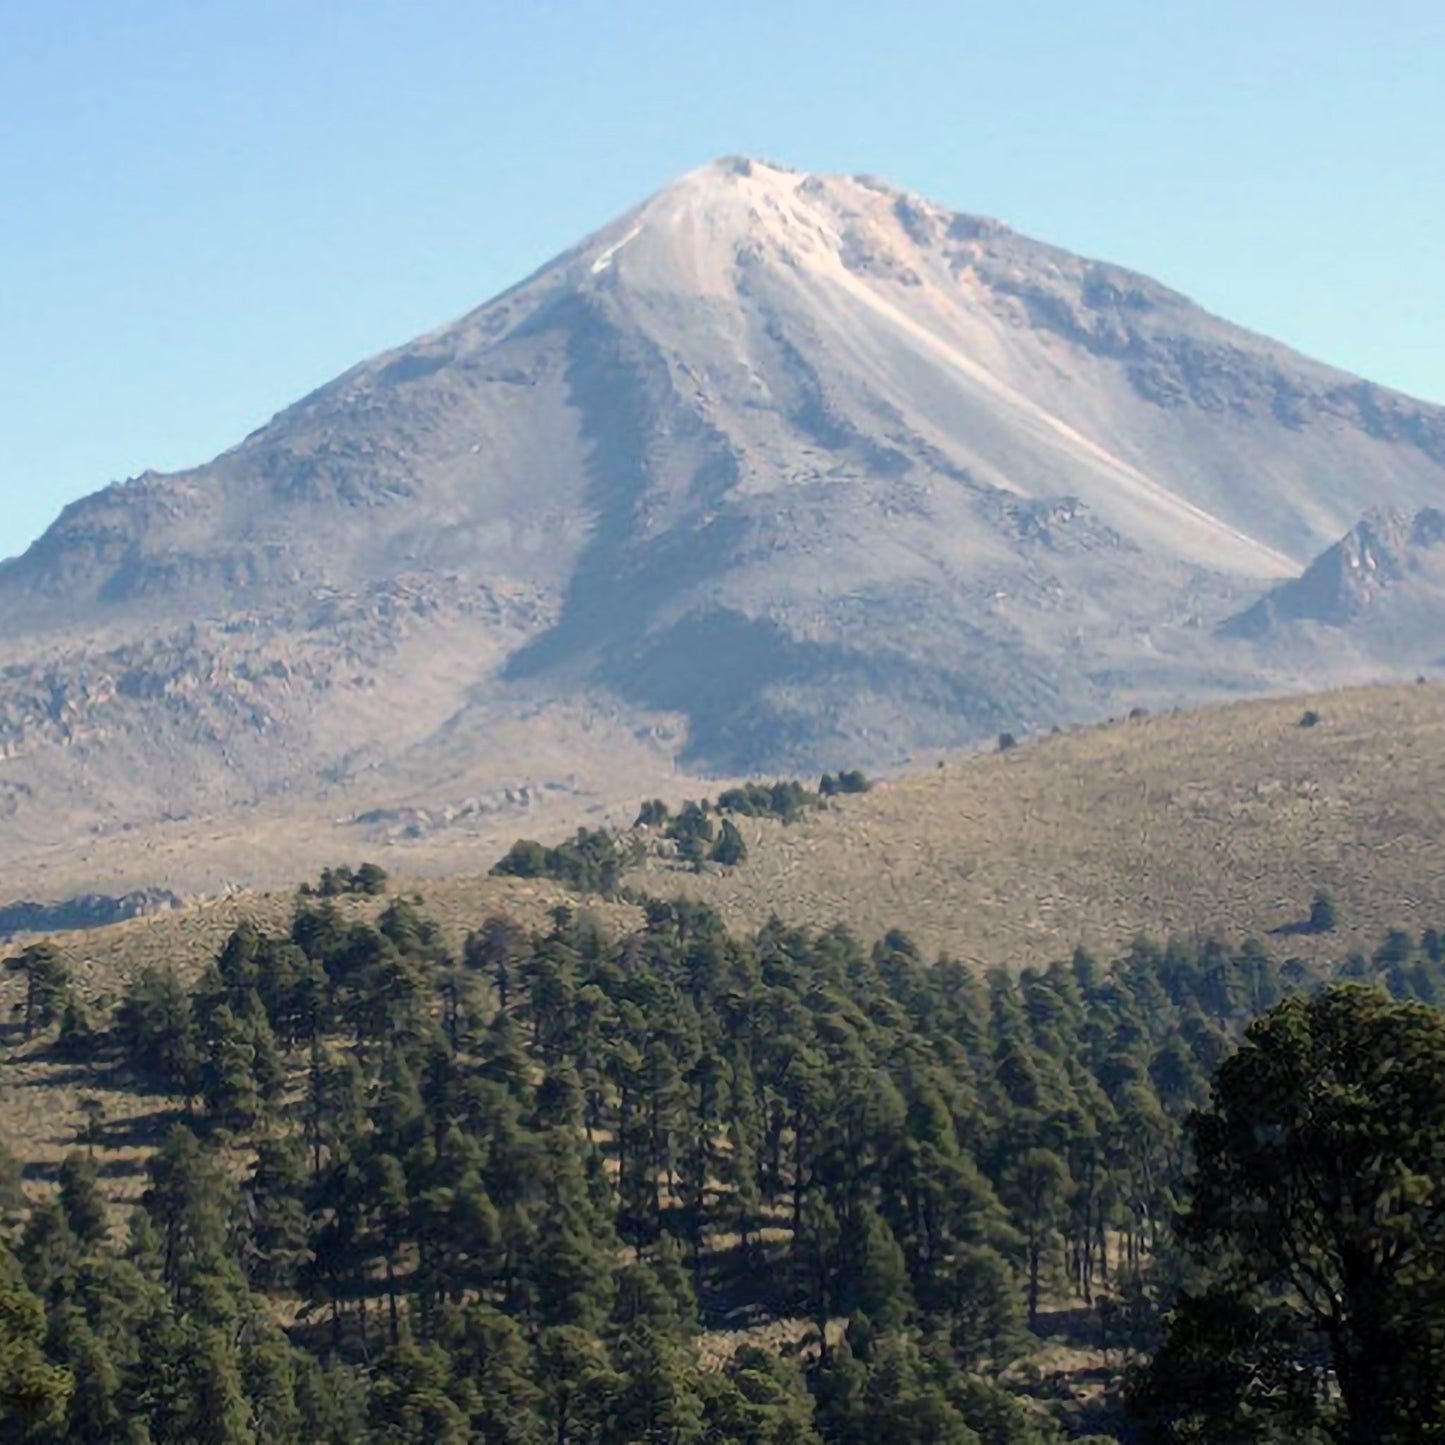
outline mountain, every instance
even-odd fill
[[[1300,576],[1278,584],[1246,610],[1221,626],[1223,634],[1286,643],[1310,637],[1323,641],[1347,632],[1356,644],[1363,636],[1376,657],[1407,650],[1422,660],[1440,656],[1439,627],[1445,615],[1445,512],[1431,506],[1414,513],[1374,509],[1336,543],[1322,553]]]
[[[1445,412],[1355,379],[1211,316],[1160,284],[862,177],[825,177],[733,158],[691,172],[483,307],[320,388],[206,466],[167,477],[150,473],[73,504],[25,556],[0,565],[0,809],[17,886],[58,888],[74,869],[107,872],[108,886],[268,877],[345,843],[442,846],[441,837],[490,843],[526,816],[579,814],[697,774],[896,763],[993,733],[1294,681],[1253,642],[1217,630],[1379,505],[1414,513],[1445,497]],[[144,876],[111,879],[109,857],[134,859],[145,835]]]

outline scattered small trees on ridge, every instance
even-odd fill
[[[367,862],[354,871],[347,865],[324,869],[316,885],[303,884],[299,892],[304,897],[315,896],[330,898],[350,895],[381,896],[386,890],[389,875],[378,865]]]
[[[532,840],[518,840],[509,851],[491,870],[494,875],[527,878],[551,878],[584,892],[611,893],[616,890],[623,865],[623,858],[611,833],[604,829],[590,830],[580,827],[574,838],[550,849]]]
[[[821,778],[819,790],[821,796],[826,798],[837,795],[860,794],[869,791],[872,785],[866,775],[860,770],[841,771],[836,775],[825,773]]]
[[[786,823],[794,821],[805,812],[820,805],[819,795],[806,788],[802,783],[795,780],[781,780],[771,783],[750,783],[724,791],[717,800],[718,810],[753,817],[774,817]]]

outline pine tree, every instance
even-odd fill
[[[608,1438],[619,1442],[634,1442],[638,1445],[687,1445],[702,1438],[703,1410],[697,1366],[691,1350],[655,1324],[638,1321],[623,1331],[613,1350],[613,1364],[621,1383],[611,1407]]]
[[[102,1243],[109,1232],[106,1208],[97,1186],[97,1173],[93,1160],[84,1155],[72,1152],[63,1162],[59,1171],[60,1199],[70,1230],[82,1247],[91,1247]]]
[[[194,1412],[187,1438],[203,1445],[258,1445],[237,1352],[228,1334],[219,1328],[202,1328],[195,1337],[195,1347],[189,1363],[194,1383]]]
[[[208,1022],[200,1077],[207,1110],[219,1121],[232,1128],[245,1130],[256,1122],[262,1109],[261,1093],[256,1076],[256,1052],[251,1030],[238,1020],[229,1005],[223,1003],[214,1009]]]
[[[375,1439],[402,1445],[466,1445],[470,1438],[465,1414],[450,1393],[453,1383],[450,1361],[439,1345],[420,1346],[406,1339],[384,1356],[377,1369],[371,1393],[370,1422]]]
[[[548,1445],[549,1437],[541,1415],[544,1392],[539,1381],[541,1367],[518,1322],[488,1304],[476,1303],[447,1319],[440,1342],[452,1358],[455,1375],[469,1382],[471,1394],[468,1410],[473,1438],[501,1445]]]
[[[813,1403],[800,1370],[763,1349],[745,1344],[720,1371],[704,1374],[699,1382],[705,1439],[745,1445],[817,1445],[821,1440],[813,1425]]]
[[[173,968],[159,969],[147,966],[126,992],[117,1011],[116,1033],[132,1065],[163,1083],[168,1088],[192,1100],[200,1089],[199,1070],[200,1056],[192,1019],[189,997]]]
[[[32,1290],[43,1296],[63,1296],[70,1288],[80,1252],[79,1244],[70,1228],[64,1209],[58,1200],[50,1199],[33,1206],[19,1241],[17,1255],[23,1268],[25,1281]]]
[[[241,1376],[258,1445],[310,1445],[311,1436],[303,1433],[303,1414],[297,1399],[297,1363],[295,1354],[284,1335],[273,1327],[257,1321],[241,1351]]]
[[[1012,1163],[1005,1178],[1005,1197],[1013,1204],[1025,1234],[1027,1249],[1027,1308],[1030,1329],[1036,1326],[1047,1254],[1057,1238],[1070,1181],[1066,1162],[1050,1149],[1028,1148]]]
[[[18,1284],[8,1283],[0,1276],[0,1433],[14,1439],[23,1430],[48,1427],[64,1419],[75,1382],[69,1372],[47,1361],[44,1351],[45,1315],[40,1301]]]
[[[309,1227],[305,1198],[307,1180],[305,1162],[294,1139],[283,1137],[262,1139],[257,1146],[256,1157],[247,1187],[251,1213],[250,1272],[253,1283],[262,1290],[284,1289],[294,1284],[299,1268],[310,1258]]]
[[[303,1445],[356,1445],[367,1438],[367,1403],[365,1386],[357,1373],[336,1362],[324,1367],[307,1354],[297,1353],[294,1365],[294,1396],[300,1423],[298,1433]]]
[[[79,1062],[89,1061],[94,1055],[99,1041],[98,1035],[83,1001],[73,989],[66,989],[56,1044],[57,1051],[62,1057]]]
[[[1250,1419],[1303,1440],[1312,1431],[1357,1444],[1432,1439],[1445,1429],[1445,1346],[1434,1324],[1445,1301],[1445,1253],[1437,1223],[1445,1206],[1445,1174],[1438,1143],[1445,1131],[1445,1020],[1435,1011],[1359,986],[1340,986],[1309,1000],[1289,999],[1251,1026],[1243,1047],[1219,1070],[1210,1107],[1190,1121],[1195,1162],[1183,1235],[1205,1273],[1203,1287],[1182,1296],[1166,1341],[1134,1399],[1160,1439],[1181,1438],[1184,1430],[1224,1439]],[[1320,1360],[1328,1363],[1329,1379],[1318,1378]]]
[[[175,1125],[149,1163],[150,1185],[143,1201],[156,1231],[161,1276],[178,1307],[226,1316],[241,1282],[240,1272],[228,1249],[228,1232],[234,1204],[234,1189],[217,1161],[185,1126]]]
[[[542,1330],[537,1343],[538,1380],[543,1392],[541,1411],[551,1441],[558,1445],[582,1445],[602,1438],[615,1398],[624,1383],[614,1369],[602,1342],[595,1334],[571,1324]]]
[[[740,830],[730,819],[724,818],[721,822],[719,835],[711,850],[711,860],[725,867],[733,867],[745,862],[748,855],[747,845]]]
[[[50,1332],[58,1345],[74,1382],[65,1422],[66,1438],[102,1445],[122,1441],[124,1421],[121,1398],[122,1374],[111,1354],[78,1308],[68,1308],[54,1312]]]
[[[820,1375],[818,1390],[818,1419],[824,1439],[844,1445],[870,1445],[884,1439],[891,1445],[979,1445],[979,1438],[941,1384],[933,1379],[915,1341],[903,1334],[885,1334],[868,1340],[866,1348],[855,1354],[848,1343],[838,1350]]]
[[[28,946],[17,956],[5,962],[7,971],[23,976],[25,984],[24,1000],[20,1008],[25,1041],[30,1041],[36,1029],[46,1027],[58,1018],[68,996],[69,972],[58,949],[53,943],[39,942]]]

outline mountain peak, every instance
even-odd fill
[[[625,755],[644,770],[872,767],[1000,731],[1271,683],[1268,667],[1215,639],[1214,627],[1339,538],[1372,503],[1416,516],[1445,493],[1445,412],[1368,385],[1204,312],[1155,280],[1053,247],[866,176],[812,175],[760,160],[726,156],[688,172],[488,303],[323,385],[207,465],[169,477],[152,473],[74,504],[25,557],[0,568],[0,817],[12,799],[14,836],[51,837],[67,815],[119,827],[185,787],[215,808],[281,796],[326,776],[384,809],[455,783],[451,801],[603,786]]]
[[[872,176],[810,173],[746,156],[726,156],[706,163],[678,177],[640,205],[593,235],[571,258],[596,275],[609,270],[625,249],[632,253],[627,269],[654,282],[667,275],[684,284],[716,288],[736,265],[779,264],[795,268],[827,268],[838,261],[847,269],[867,269],[869,263],[900,279],[916,283],[920,275],[913,251],[937,252],[943,246],[1010,234],[1002,222],[959,214]]]

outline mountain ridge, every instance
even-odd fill
[[[902,763],[997,732],[1279,686],[1332,681],[1329,656],[1219,631],[1273,585],[1295,577],[1375,505],[1415,513],[1445,497],[1445,411],[1382,389],[1222,321],[1150,278],[1067,252],[866,177],[815,176],[732,157],[692,170],[477,309],[344,371],[201,468],[141,476],[73,504],[25,555],[0,565],[0,603],[11,625],[0,647],[0,779],[26,844],[153,823],[180,787],[198,815],[302,799],[315,814],[404,806],[567,779],[580,806],[606,807],[660,775]],[[575,734],[579,715],[607,719],[593,738]]]

